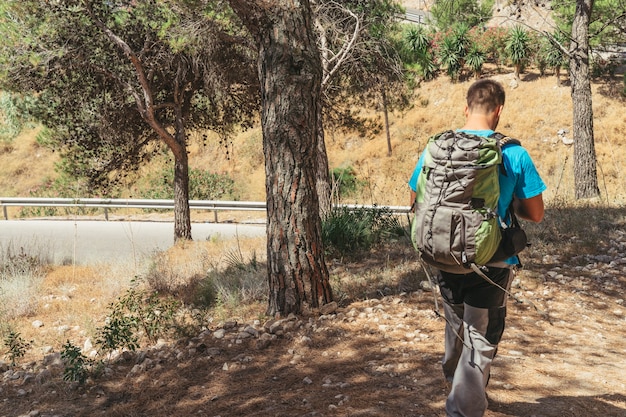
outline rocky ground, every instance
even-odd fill
[[[190,339],[162,342],[136,352],[127,352],[111,360],[100,376],[80,385],[63,381],[63,364],[58,353],[50,352],[42,360],[12,368],[3,363],[0,390],[0,416],[90,417],[99,415],[112,417],[169,416],[443,416],[447,388],[440,371],[444,321],[434,313],[433,292],[403,285],[420,273],[417,267],[406,267],[406,253],[398,258],[381,257],[361,264],[332,263],[332,274],[352,274],[397,269],[400,275],[397,288],[379,288],[367,299],[330,305],[318,313],[263,322],[251,320],[247,323],[225,322]],[[488,392],[490,403],[486,417],[626,416],[625,336],[626,314],[623,293],[626,286],[626,235],[616,230],[616,238],[598,247],[595,255],[580,255],[562,259],[554,255],[528,259],[526,268],[519,273],[514,286],[515,295],[526,302],[510,302],[508,326],[495,363]]]

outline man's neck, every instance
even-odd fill
[[[472,114],[467,117],[465,125],[462,128],[462,130],[495,130],[495,124],[492,119],[486,115],[478,114]]]

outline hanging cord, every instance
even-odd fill
[[[527,299],[523,299],[514,295],[507,289],[506,289],[495,282],[490,278],[473,262],[470,266],[474,272],[484,279],[489,283],[495,286],[501,290],[513,299],[520,304],[527,304],[533,307],[549,324],[553,325],[549,315],[547,312],[539,308],[536,304],[531,301]]]
[[[455,327],[446,316],[441,314],[437,298],[437,293],[439,293],[439,286],[435,281],[433,277],[430,269],[421,258],[418,258],[421,266],[425,273],[428,279],[431,286],[433,295],[433,299],[435,307],[434,312],[436,316],[443,319],[448,325],[455,335],[455,336],[466,348],[471,349],[472,347],[466,343],[463,336],[459,334],[459,333]]]

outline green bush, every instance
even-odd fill
[[[94,362],[86,357],[81,351],[80,348],[75,346],[68,340],[61,350],[61,357],[64,361],[65,365],[64,369],[63,380],[71,382],[77,382],[81,385],[85,383],[93,367]]]
[[[361,251],[369,250],[372,246],[385,240],[391,239],[406,235],[406,231],[398,219],[389,209],[376,207],[372,208],[350,208],[341,206],[332,210],[331,214],[322,222],[322,239],[327,252],[331,254],[345,255],[356,254]]]
[[[353,168],[351,167],[341,167],[332,169],[330,173],[332,184],[333,194],[337,200],[341,200],[341,198],[353,195],[357,192],[362,185],[362,181],[359,181]]]
[[[29,191],[29,196],[33,197],[50,198],[82,198],[99,197],[95,194],[102,190],[95,189],[88,184],[86,179],[82,179],[72,178],[69,174],[63,172],[56,179],[47,178],[36,188]],[[97,213],[101,209],[96,208],[76,207],[24,207],[20,210],[19,217],[34,217],[64,215],[88,215]],[[114,194],[105,197],[115,198],[119,195],[117,191],[113,191]]]
[[[133,284],[122,297],[110,305],[111,311],[104,326],[97,331],[96,343],[101,352],[109,353],[116,349],[125,348],[134,352],[139,346],[140,331],[150,342],[155,342],[161,337],[176,329],[175,317],[180,304],[171,298],[161,297],[155,292],[139,289],[135,281]]]
[[[18,359],[23,357],[31,346],[33,341],[29,342],[22,338],[19,332],[16,332],[10,329],[4,338],[4,345],[7,349],[6,355],[11,362],[11,366],[15,366]]]
[[[191,169],[189,173],[189,198],[192,200],[217,200],[227,198],[234,199],[234,180],[229,177],[225,174],[219,174],[197,169]],[[142,198],[155,199],[174,199],[174,169],[166,169],[151,179],[147,189],[139,191]]]

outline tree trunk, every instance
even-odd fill
[[[559,87],[561,86],[560,71],[560,66],[556,66],[555,69],[555,75],[557,83],[557,87]]]
[[[392,155],[392,150],[390,133],[388,113],[388,108],[387,97],[385,87],[381,82],[381,89],[382,103],[384,119],[386,136],[387,142],[387,155],[388,157]]]
[[[575,195],[577,199],[599,197],[599,190],[597,176],[597,163],[594,145],[592,95],[589,68],[589,26],[594,0],[577,0],[575,13],[572,28],[572,40],[570,50],[570,68],[571,92],[573,103],[573,124]]]
[[[321,113],[321,105],[319,106],[320,112],[318,116],[318,128],[317,161],[318,162],[316,187],[318,196],[320,213],[321,219],[325,219],[331,212],[332,208],[332,193],[330,177],[330,172],[326,148],[325,145],[325,136],[323,126],[323,117]]]
[[[189,172],[188,155],[186,151],[186,139],[184,130],[179,130],[176,134],[176,139],[183,151],[175,154],[174,181],[174,237],[175,241],[182,240],[192,240],[191,229],[190,211],[189,204]]]
[[[229,0],[237,15],[243,20],[257,42],[259,49],[259,73],[262,89],[262,112],[261,116],[266,167],[267,221],[267,249],[269,292],[268,315],[275,316],[301,312],[305,304],[314,308],[333,300],[321,237],[321,223],[316,183],[318,164],[318,152],[321,82],[321,63],[312,28],[309,0],[245,0]]]

